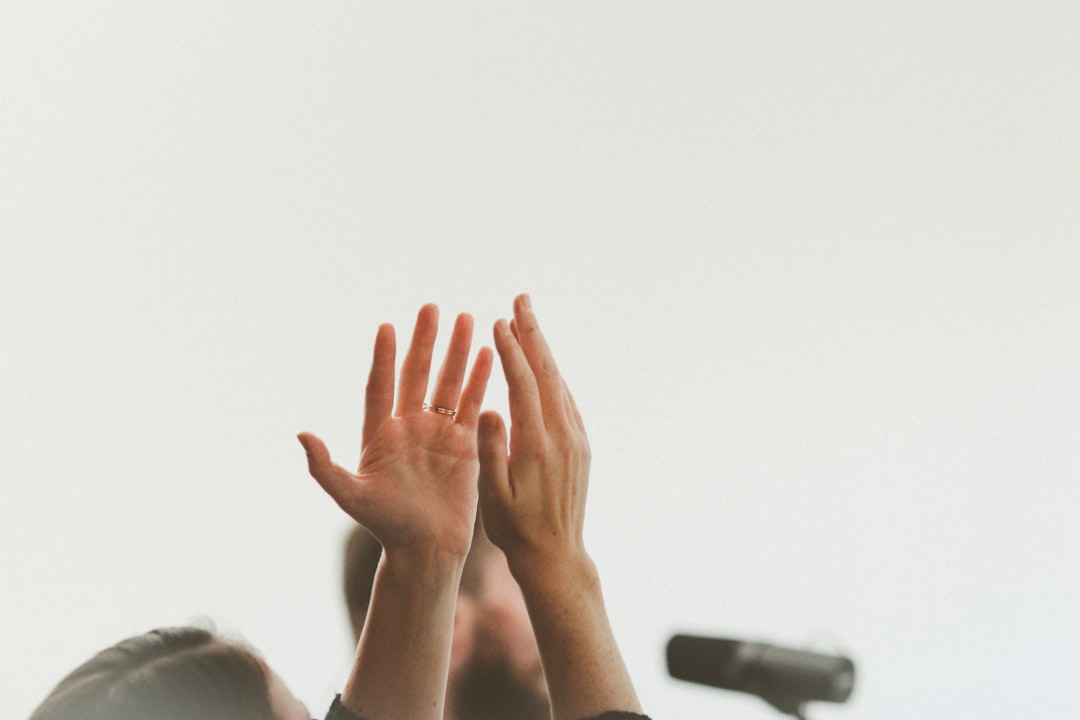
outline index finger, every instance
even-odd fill
[[[379,426],[392,412],[394,392],[396,342],[394,328],[389,324],[384,324],[379,327],[375,343],[371,368],[366,389],[362,442],[363,446],[367,446]]]
[[[514,305],[515,335],[534,376],[545,422],[549,424],[553,421],[564,421],[566,417],[563,393],[564,385],[556,363],[544,336],[540,330],[536,317],[532,310],[531,300],[527,294],[521,294],[515,300]]]
[[[509,392],[509,408],[512,427],[526,435],[531,435],[544,429],[544,422],[542,408],[535,378],[526,358],[517,340],[511,332],[505,320],[500,320],[495,323],[494,332],[495,345],[501,361]]]

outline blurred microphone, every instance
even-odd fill
[[[682,635],[674,635],[667,645],[667,662],[669,674],[676,679],[757,695],[785,713],[799,715],[802,703],[815,700],[843,702],[849,698],[854,684],[854,663],[847,658],[783,648],[763,643]]]

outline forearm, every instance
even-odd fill
[[[432,551],[384,554],[377,571],[368,615],[357,650],[356,660],[342,696],[342,703],[355,713],[371,720],[442,720],[456,599],[464,559],[454,555]]]
[[[640,712],[640,705],[619,650],[606,613],[598,574],[592,561],[583,552],[572,560],[562,559],[556,563],[533,562],[527,567],[519,564],[514,573],[522,589],[534,629],[550,693],[554,720],[576,720],[613,710]]]

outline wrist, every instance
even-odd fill
[[[566,590],[599,592],[599,575],[595,564],[583,547],[572,551],[557,553],[539,553],[532,555],[520,555],[507,559],[511,573],[527,598],[535,594],[550,595]]]
[[[418,581],[432,581],[453,578],[459,579],[466,560],[466,555],[434,546],[418,545],[394,546],[384,548],[381,564],[390,573],[395,576],[414,579]]]

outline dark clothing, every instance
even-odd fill
[[[347,709],[340,701],[340,694],[335,698],[327,714],[325,720],[365,720]],[[634,713],[618,711],[611,711],[592,718],[587,718],[582,720],[650,720],[647,716]]]
[[[325,720],[363,720],[344,707],[340,700],[340,694],[335,696],[334,700],[326,715]]]

